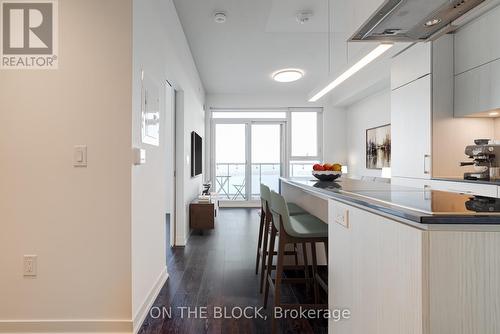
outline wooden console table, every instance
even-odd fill
[[[197,230],[203,230],[214,229],[215,225],[215,218],[217,215],[218,206],[218,202],[216,199],[212,199],[211,202],[202,202],[195,200],[190,203],[189,214],[190,228]]]

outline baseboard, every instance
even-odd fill
[[[149,310],[167,279],[168,279],[167,268],[165,267],[156,281],[147,297],[139,310],[133,320],[102,319],[56,320],[0,320],[0,333],[5,334],[19,334],[44,333],[48,334],[63,333],[94,334],[98,333],[103,334],[126,334],[137,333],[149,312]]]
[[[188,232],[186,237],[181,236],[177,236],[176,240],[175,247],[185,247],[187,244],[190,238],[192,233],[192,229],[189,229],[189,232]]]
[[[187,239],[189,238],[185,238],[182,236],[178,236],[176,239],[175,247],[185,247],[187,243]]]
[[[132,333],[133,327],[133,322],[130,320],[100,320],[86,319],[84,320],[0,320],[0,333],[16,334],[41,333],[67,333],[90,334],[100,333],[115,334],[128,334]]]
[[[155,283],[151,289],[148,295],[139,309],[134,316],[133,321],[133,332],[134,334],[138,332],[147,316],[151,307],[153,304],[161,289],[167,280],[169,276],[167,272],[167,268],[165,266],[164,268],[158,277]]]

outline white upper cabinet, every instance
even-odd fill
[[[491,10],[472,22],[460,29],[455,35],[455,75],[459,74],[500,58],[500,44],[499,40],[500,22],[500,6]]]
[[[479,111],[479,94],[480,72],[479,70],[475,71],[471,71],[465,72],[455,77],[454,88],[455,93],[454,96],[454,115],[457,117],[465,116],[475,111]]]
[[[456,117],[474,116],[478,113],[483,113],[495,109],[500,108],[500,60],[496,60],[455,76],[454,113]]]
[[[432,105],[431,96],[432,92],[431,79],[431,74],[392,91],[391,96],[392,163],[392,175],[398,177],[405,177],[427,179],[431,178],[431,131]]]
[[[454,36],[455,74],[454,115],[458,117],[471,116],[487,116],[486,112],[500,107],[500,41],[499,37],[500,25],[500,6],[493,9],[459,30]]]
[[[430,42],[425,43],[417,43],[393,59],[391,66],[391,89],[395,89],[424,76],[431,73],[432,63],[432,58],[431,51],[432,47]]]

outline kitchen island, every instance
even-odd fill
[[[427,334],[475,334],[500,333],[500,211],[498,199],[398,186],[394,185],[341,178],[338,182],[318,182],[308,179],[281,179],[280,188],[286,199],[300,205],[329,224],[329,303],[331,309],[346,308],[351,311],[352,319],[329,323],[329,332],[337,334],[379,333],[388,334],[418,333]]]

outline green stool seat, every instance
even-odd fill
[[[321,237],[328,238],[328,225],[324,222],[318,218],[312,215],[308,214],[303,214],[301,215],[295,215],[290,217],[290,230],[286,231],[291,235],[298,238],[314,238]]]
[[[287,205],[290,216],[296,215],[307,214],[307,211],[306,211],[296,204],[295,203],[287,202]]]

